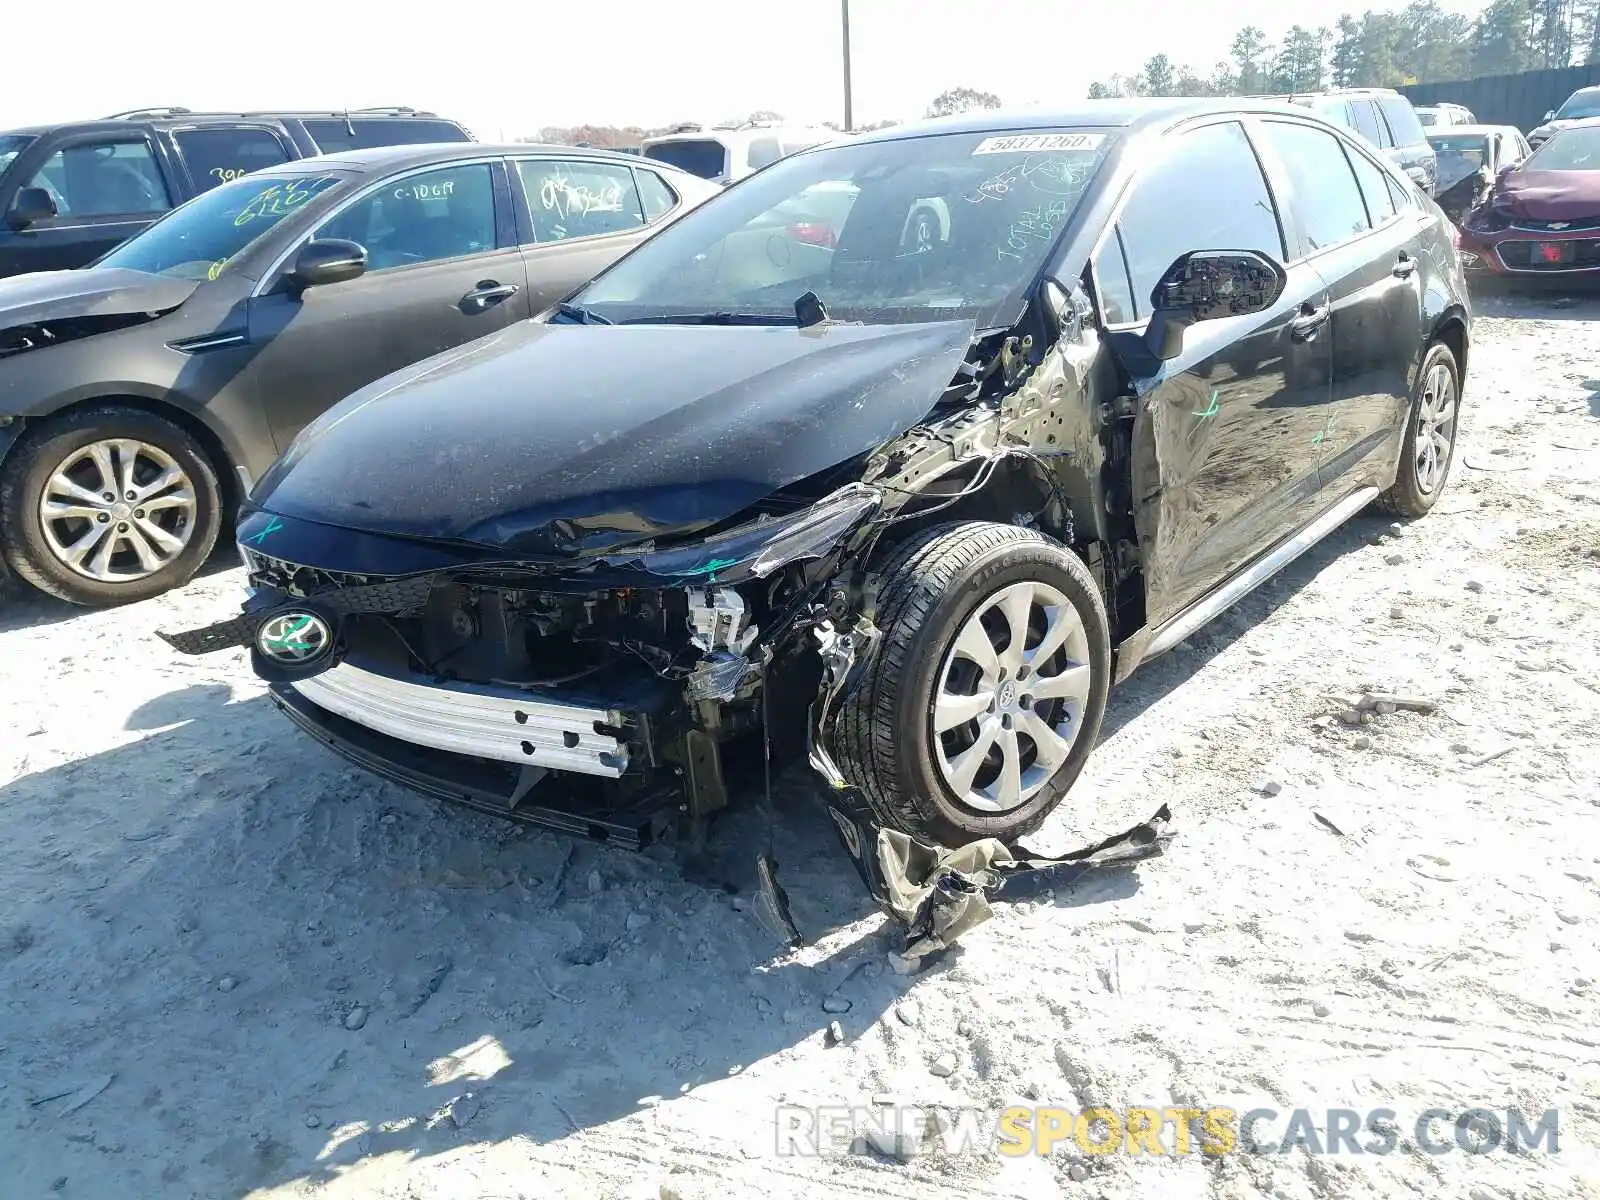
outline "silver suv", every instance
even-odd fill
[[[756,124],[738,126],[682,126],[668,134],[646,139],[641,144],[642,155],[718,183],[730,184],[788,155],[844,136],[829,128]]]

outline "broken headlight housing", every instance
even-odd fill
[[[881,506],[882,492],[855,482],[823,498],[810,507],[789,516],[746,524],[688,547],[654,552],[632,558],[624,565],[635,565],[651,574],[728,583],[751,578],[763,578],[793,562],[823,556],[833,549],[843,537]]]

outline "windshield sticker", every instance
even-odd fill
[[[1068,134],[1044,134],[1003,136],[986,138],[972,151],[972,156],[1003,153],[1031,153],[1049,151],[1078,150],[1091,150],[1097,148],[1104,140],[1106,135],[1093,133],[1072,133]]]
[[[244,205],[234,222],[235,226],[242,226],[260,217],[285,217],[309,201],[316,193],[337,182],[335,177],[325,176],[308,179],[295,179],[268,186]]]
[[[234,181],[248,173],[245,169],[236,168],[214,167],[208,173],[223,183]]]
[[[1086,181],[1088,163],[1063,154],[1033,154],[1021,163],[1010,166],[987,179],[964,198],[970,203],[979,204],[992,199],[1001,199],[1019,183],[1026,182],[1035,190],[1049,195],[1076,196]]]

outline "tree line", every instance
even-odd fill
[[[1204,71],[1157,53],[1132,75],[1115,74],[1090,85],[1089,98],[1141,95],[1178,96],[1283,94],[1335,87],[1392,87],[1600,62],[1600,0],[1492,0],[1475,18],[1445,11],[1435,0],[1415,0],[1403,8],[1342,15],[1331,28],[1293,25],[1279,42],[1272,42],[1263,30],[1253,25],[1238,30],[1228,59]]]
[[[697,122],[680,122],[659,127],[619,126],[587,124],[573,127],[544,126],[535,135],[516,138],[518,142],[614,149],[638,147],[644,139],[669,133],[686,126],[694,126]],[[1001,107],[1001,99],[994,94],[965,87],[954,87],[935,97],[926,110],[927,117],[945,116],[973,109]],[[748,123],[782,123],[786,120],[781,113],[769,110],[759,110],[744,117],[730,119],[723,124],[730,127]],[[895,120],[881,120],[876,122],[856,123],[852,132],[865,133],[902,123]],[[842,124],[832,120],[821,122],[827,128],[842,132]]]

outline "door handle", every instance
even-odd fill
[[[1319,308],[1313,308],[1308,301],[1300,305],[1300,314],[1290,321],[1291,336],[1298,341],[1308,341],[1314,338],[1316,334],[1328,321],[1331,315],[1331,301]]]
[[[495,280],[482,280],[460,299],[460,307],[469,312],[482,311],[514,295],[520,290],[518,285],[501,285]]]
[[[1417,263],[1408,253],[1402,251],[1398,257],[1392,273],[1397,278],[1404,279],[1410,277],[1416,269]]]

